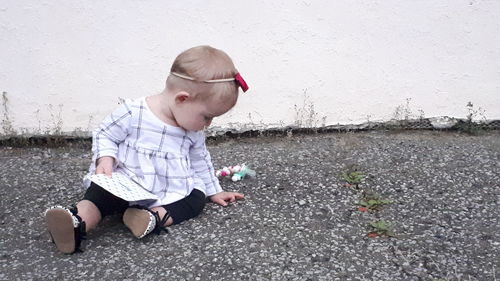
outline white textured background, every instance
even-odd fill
[[[451,116],[464,118],[467,114],[466,104],[471,101],[479,112],[478,118],[500,119],[500,1],[458,0],[391,0],[325,1],[318,0],[256,1],[117,1],[0,0],[0,92],[6,92],[7,105],[0,108],[3,128],[8,120],[18,132],[45,133],[60,127],[63,131],[86,130],[93,127],[117,105],[118,97],[131,98],[156,93],[162,90],[170,65],[177,54],[194,45],[207,44],[227,51],[249,84],[252,90],[242,95],[236,108],[213,124],[224,127],[251,127],[298,124],[309,125],[349,124],[409,117]]]

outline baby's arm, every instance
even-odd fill
[[[96,166],[96,174],[105,174],[110,176],[116,163],[116,161],[118,150],[118,145],[125,139],[128,134],[131,116],[131,111],[126,103],[124,103],[104,119],[99,126],[93,133],[93,137],[92,150],[94,155],[93,159]]]
[[[229,204],[226,202],[234,202],[239,199],[244,199],[244,195],[240,193],[232,192],[220,192],[208,197],[213,202],[218,204],[222,206],[226,206]]]
[[[110,177],[113,171],[114,162],[114,158],[110,156],[104,156],[97,159],[96,174],[104,174]]]
[[[244,199],[244,194],[233,192],[224,192],[221,187],[218,178],[216,177],[210,155],[205,145],[205,137],[203,133],[198,134],[194,144],[191,148],[190,153],[191,164],[197,176],[203,180],[205,188],[205,193],[211,201],[222,206],[227,206],[228,202],[233,202],[239,199]]]
[[[193,136],[193,144],[190,149],[189,153],[191,162],[191,166],[195,173],[197,177],[203,181],[204,185],[204,189],[205,195],[209,197],[215,194],[223,191],[216,176],[211,159],[210,154],[206,148],[205,143],[205,137],[202,132],[198,132]]]

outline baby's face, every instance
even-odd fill
[[[193,101],[187,101],[179,106],[176,111],[175,118],[180,127],[186,130],[193,131],[197,131],[202,130],[207,127],[211,124],[213,118],[222,115],[230,110],[233,106],[232,104],[227,102],[223,103],[217,101],[213,99],[209,99],[205,101],[197,99]]]

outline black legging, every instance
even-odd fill
[[[194,188],[193,191],[186,197],[180,200],[163,206],[169,213],[173,220],[174,225],[179,223],[197,216],[202,212],[206,202],[206,198],[204,193]],[[102,217],[114,214],[122,214],[129,206],[129,202],[118,197],[107,191],[98,185],[92,182],[90,186],[87,190],[83,198],[92,202],[96,205],[100,212]]]

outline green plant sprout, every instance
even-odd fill
[[[388,222],[384,220],[377,220],[379,221],[374,221],[369,223],[369,224],[374,230],[368,233],[368,237],[374,237],[381,236],[394,237],[394,235],[392,229],[392,223]]]
[[[393,201],[387,199],[371,198],[365,198],[359,202],[360,207],[361,206],[358,210],[363,211],[376,211],[383,207],[382,206],[393,203]]]
[[[348,184],[349,186],[354,185],[357,189],[359,185],[362,182],[365,177],[365,176],[362,172],[358,171],[354,170],[356,171],[347,172],[343,172],[342,175],[343,180],[345,180]]]
[[[382,199],[378,194],[371,192],[365,191],[363,196],[364,198],[360,201],[357,203],[361,206],[357,209],[362,212],[372,211],[376,211],[380,210],[384,205],[395,203],[391,200],[387,199]]]

